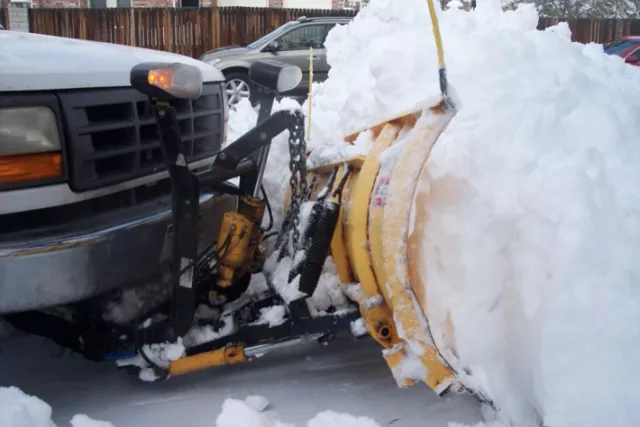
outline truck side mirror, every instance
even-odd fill
[[[279,42],[277,41],[273,41],[267,45],[264,49],[265,52],[268,52],[275,53],[279,51],[281,47]]]

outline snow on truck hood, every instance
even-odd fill
[[[205,63],[185,56],[159,51],[114,44],[0,30],[0,91],[21,91],[130,86],[129,71],[136,64],[149,61],[168,62],[179,62],[200,67],[205,82],[225,80],[220,71]]]

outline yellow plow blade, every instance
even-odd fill
[[[332,171],[338,167],[340,176],[348,165],[352,172],[344,193],[340,220],[331,245],[331,253],[348,296],[357,303],[370,334],[383,348],[383,354],[399,386],[405,387],[419,380],[423,381],[440,395],[456,383],[455,374],[434,343],[425,307],[421,306],[426,293],[426,285],[419,270],[419,250],[415,240],[425,236],[411,232],[415,229],[422,230],[411,223],[426,218],[424,209],[412,207],[418,185],[427,178],[423,171],[432,148],[456,112],[443,101],[427,110],[408,113],[383,122],[349,136],[345,140],[350,143],[363,131],[371,131],[373,142],[371,149],[364,159],[360,157],[350,158],[333,164],[317,166],[310,171],[322,188]],[[415,369],[417,359],[422,369]]]

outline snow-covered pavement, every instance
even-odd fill
[[[53,421],[59,426],[68,426],[73,415],[80,413],[98,420],[110,421],[116,427],[213,427],[225,398],[243,399],[251,395],[264,395],[270,402],[267,412],[284,422],[302,426],[319,412],[327,410],[371,417],[381,425],[434,427],[446,427],[449,422],[474,423],[482,418],[477,400],[467,395],[439,398],[422,383],[407,389],[397,388],[375,342],[368,339],[355,342],[349,337],[339,337],[329,345],[311,344],[268,355],[248,364],[219,368],[155,383],[143,383],[116,369],[113,363],[95,364],[68,353],[60,355],[61,349],[54,344],[35,337],[17,337],[7,341],[0,341],[0,386],[15,385],[28,394],[37,396],[53,407]]]

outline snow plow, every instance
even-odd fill
[[[299,84],[301,70],[273,61],[261,61],[252,67],[249,75],[260,91],[261,105],[257,126],[221,152],[214,165],[216,180],[239,176],[237,211],[225,213],[213,254],[214,267],[203,267],[197,252],[196,213],[197,185],[181,160],[179,132],[170,102],[181,96],[197,100],[198,87],[186,88],[198,79],[193,70],[177,70],[170,65],[142,64],[131,72],[132,85],[155,101],[155,111],[174,185],[174,265],[174,303],[167,327],[149,327],[150,335],[137,345],[173,340],[190,332],[194,319],[195,301],[222,301],[220,320],[233,318],[234,332],[194,346],[160,366],[139,349],[143,362],[134,366],[154,369],[153,377],[165,378],[209,367],[242,362],[276,348],[308,340],[322,341],[359,323],[382,346],[384,358],[401,388],[422,380],[438,394],[459,388],[452,359],[455,352],[447,346],[448,331],[433,334],[423,306],[426,283],[417,258],[420,254],[413,240],[423,238],[419,223],[426,220],[417,188],[429,179],[421,172],[432,148],[456,111],[448,92],[441,41],[433,4],[429,3],[439,55],[441,99],[427,109],[408,112],[347,136],[344,142],[351,143],[366,131],[374,145],[367,155],[336,159],[307,168],[307,158],[314,153],[307,151],[304,137],[305,121],[301,111],[281,111],[271,114],[275,95]],[[289,131],[290,181],[281,229],[268,235],[261,225],[266,211],[272,212],[261,182],[271,140],[285,129]],[[332,259],[344,292],[351,301],[351,308],[320,313],[311,311],[307,300],[315,293],[328,257]],[[263,271],[268,281],[267,292],[258,299],[244,299],[252,273]],[[278,325],[265,325],[257,316],[276,307],[284,312]],[[265,268],[266,237],[275,237],[268,264]],[[180,82],[185,82],[183,94],[179,91]],[[163,337],[152,331],[163,331]]]
[[[415,296],[423,288],[406,244],[413,238],[407,226],[412,210],[389,209],[390,206],[412,206],[415,189],[406,189],[406,182],[418,183],[422,165],[428,157],[429,151],[455,111],[446,97],[428,110],[407,113],[346,137],[345,142],[354,141],[361,132],[371,132],[374,145],[369,155],[342,159],[306,169],[307,153],[304,137],[304,118],[299,111],[282,111],[269,115],[275,94],[283,90],[283,82],[294,75],[291,85],[298,83],[299,70],[277,62],[263,61],[252,68],[252,80],[262,87],[264,97],[258,126],[220,153],[210,179],[217,181],[235,176],[240,176],[238,208],[224,216],[214,253],[215,267],[203,275],[202,255],[196,252],[197,234],[193,199],[197,199],[197,184],[186,171],[179,149],[179,134],[170,102],[176,95],[161,92],[150,81],[166,76],[191,82],[198,79],[191,69],[179,69],[169,64],[142,64],[132,71],[132,83],[155,100],[156,117],[173,174],[175,235],[174,262],[182,267],[174,272],[174,294],[171,317],[138,331],[138,346],[174,340],[188,333],[193,324],[196,301],[222,301],[222,318],[233,316],[233,324],[240,325],[234,333],[186,349],[185,355],[160,366],[140,349],[139,353],[154,370],[154,376],[163,378],[183,374],[208,367],[242,362],[273,349],[307,340],[323,340],[351,327],[355,321],[364,322],[367,331],[384,349],[384,357],[401,386],[407,386],[421,378],[440,395],[454,384],[453,371],[436,348]],[[264,230],[260,225],[268,208],[266,199],[260,198],[262,186],[260,180],[268,154],[270,140],[285,129],[290,131],[291,179],[282,228],[270,235],[277,239],[271,250],[271,264],[278,266],[265,269],[269,291],[258,300],[243,298],[252,273],[260,272],[265,262]],[[332,313],[311,313],[306,301],[315,291],[328,255],[332,258],[346,294],[354,307]],[[274,306],[283,308],[286,313],[280,326],[257,324],[255,315]],[[416,357],[425,368],[406,376],[402,374]],[[396,153],[380,162],[379,155],[391,148]],[[430,117],[428,126],[417,126],[424,115]],[[249,158],[250,166],[242,166]]]
[[[364,135],[373,143],[368,154],[306,165],[310,155],[305,142],[305,117],[301,110],[272,111],[275,96],[299,85],[302,75],[300,68],[271,60],[258,61],[250,68],[250,77],[258,89],[260,110],[257,125],[218,153],[208,173],[195,177],[185,159],[176,103],[198,100],[203,88],[200,69],[177,63],[140,63],[130,71],[131,85],[150,99],[172,188],[171,274],[171,295],[160,303],[139,312],[128,324],[113,324],[91,314],[69,324],[36,314],[6,316],[19,327],[35,323],[48,323],[52,339],[96,361],[111,360],[144,380],[164,379],[216,366],[240,363],[274,350],[307,341],[324,342],[347,330],[358,336],[369,335],[380,344],[384,358],[401,388],[422,380],[439,395],[464,388],[457,380],[451,327],[447,324],[431,324],[423,304],[427,282],[418,260],[421,255],[416,241],[425,238],[421,226],[427,219],[419,189],[430,182],[423,170],[430,151],[456,112],[448,90],[441,43],[433,3],[429,3],[439,55],[441,99],[428,108],[406,112],[344,137],[347,145]],[[289,131],[290,180],[283,223],[278,231],[263,226],[265,217],[273,224],[272,209],[262,182],[272,138]],[[218,193],[237,197],[236,209],[224,213],[216,242],[200,242],[198,201],[201,187],[215,188]],[[335,268],[342,290],[349,300],[346,308],[332,306],[316,311],[308,302],[317,289],[329,257]],[[253,275],[264,274],[267,283],[263,291],[250,290]],[[229,184],[231,179],[239,179],[239,185]]]
[[[270,114],[275,94],[299,83],[300,70],[278,62],[262,60],[251,69],[251,78],[262,90],[263,97],[258,126],[221,151],[207,180],[220,184],[231,177],[239,177],[237,210],[225,213],[218,238],[205,254],[197,252],[197,189],[206,179],[195,180],[189,173],[180,150],[180,136],[172,100],[198,98],[197,70],[170,64],[141,64],[131,71],[132,85],[151,97],[172,179],[174,219],[173,263],[181,268],[173,270],[173,295],[170,313],[158,322],[149,321],[133,332],[137,360],[127,359],[119,363],[138,373],[146,369],[146,378],[166,378],[211,367],[242,362],[275,349],[305,341],[324,341],[358,323],[383,347],[383,355],[399,386],[406,387],[421,379],[439,394],[457,387],[453,367],[438,347],[420,303],[425,287],[411,241],[419,237],[419,227],[410,228],[411,218],[424,219],[419,202],[415,204],[416,188],[426,179],[420,172],[436,140],[456,112],[445,90],[442,99],[428,110],[405,113],[345,137],[348,144],[367,131],[374,144],[368,155],[334,160],[308,168],[304,132],[304,117],[300,111],[285,110]],[[270,211],[261,181],[271,139],[285,130],[290,132],[289,143],[291,176],[281,229],[269,234],[262,226],[264,215]],[[166,352],[154,361],[153,350],[167,350],[159,344],[174,341],[192,332],[197,302],[220,308],[220,314],[210,326],[224,329],[226,321],[235,326],[233,332],[190,346],[172,357]],[[307,301],[315,292],[328,256],[333,260],[343,290],[351,301],[351,308],[320,313],[311,311]],[[259,297],[245,298],[252,274],[264,271],[269,289]],[[278,307],[284,312],[277,325],[260,323],[260,314]],[[266,261],[266,237],[276,238]]]

